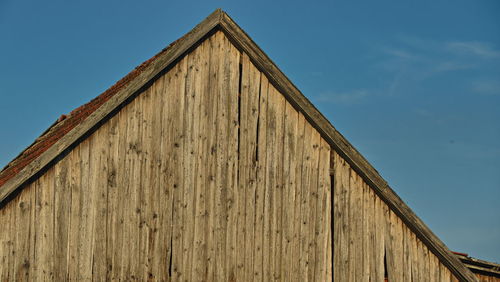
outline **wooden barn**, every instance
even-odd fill
[[[59,119],[30,146],[0,172],[0,281],[333,281],[477,281],[476,276],[429,229],[392,190],[377,172],[305,97],[236,23],[224,12],[217,10],[187,34],[138,67],[98,97]]]

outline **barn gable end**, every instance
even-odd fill
[[[0,278],[61,279],[192,279],[202,277],[244,281],[261,279],[325,281],[332,278],[333,269],[336,281],[383,280],[386,274],[390,281],[456,281],[474,281],[474,277],[394,192],[374,169],[285,76],[251,39],[223,11],[217,10],[190,32],[141,66],[108,91],[57,124],[0,173],[0,225],[9,227],[0,233]]]

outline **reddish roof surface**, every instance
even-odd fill
[[[137,67],[104,92],[89,102],[75,109],[68,115],[63,115],[25,150],[0,171],[0,188],[8,181],[53,145],[66,134],[92,114],[96,110],[117,93],[121,89],[136,77],[159,56],[167,51],[171,47],[181,39],[177,39],[157,54]]]

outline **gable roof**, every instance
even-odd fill
[[[215,30],[221,30],[239,50],[246,53],[257,68],[267,76],[269,80],[286,98],[296,109],[301,111],[310,123],[320,132],[322,137],[330,144],[390,207],[457,278],[464,281],[476,281],[475,277],[448,249],[396,194],[379,174],[368,162],[331,124],[280,70],[272,61],[226,13],[219,9],[210,15],[187,34],[138,67],[106,91],[90,102],[76,109],[66,118],[61,118],[45,132],[29,147],[4,168],[0,173],[0,208],[25,185],[37,177],[58,160],[59,156],[72,149],[74,145],[86,137],[125,103],[139,93],[166,69],[173,65],[200,42]]]

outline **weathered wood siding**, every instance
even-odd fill
[[[497,276],[499,275],[487,275],[476,273],[474,273],[478,279],[478,281],[483,282],[500,282],[500,277]]]
[[[201,44],[81,143],[0,209],[0,281],[96,280],[259,281],[283,280],[290,281],[330,281],[332,276],[331,190],[329,173],[330,163],[330,148],[301,113],[297,112],[254,66],[245,55],[240,53],[221,32],[217,32]]]
[[[332,151],[332,162],[334,174],[334,231],[334,281],[384,281],[384,277],[388,277],[388,281],[458,281],[446,267],[440,263],[438,259],[416,236],[402,221],[374,192],[350,166],[347,162],[334,151]]]

